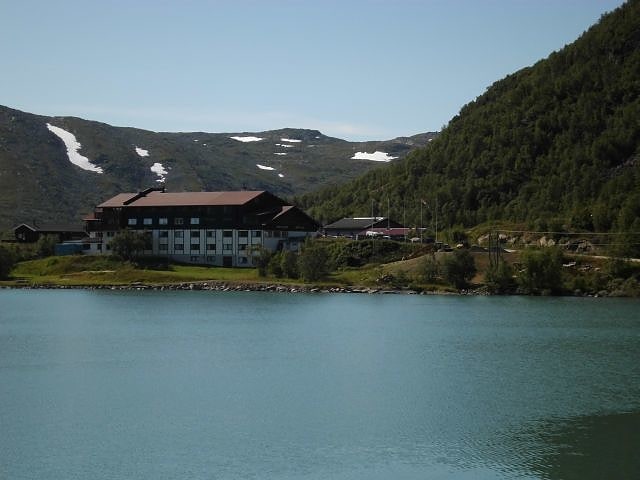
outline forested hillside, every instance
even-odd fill
[[[312,215],[327,221],[345,216],[387,212],[387,201],[395,218],[402,219],[404,204],[408,225],[418,225],[422,200],[425,218],[431,217],[437,204],[442,226],[473,225],[495,220],[526,221],[532,227],[546,229],[553,223],[576,229],[615,230],[640,230],[640,1],[633,0],[607,15],[572,44],[542,60],[495,83],[482,95],[464,107],[429,148],[415,151],[402,161],[371,172],[345,185],[324,189],[297,199]]]

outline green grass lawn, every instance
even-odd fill
[[[78,286],[127,285],[135,284],[163,285],[187,282],[199,282],[210,281],[236,283],[272,283],[298,285],[305,283],[299,279],[260,277],[256,268],[230,268],[188,265],[169,265],[165,268],[146,268],[105,256],[78,256],[51,257],[21,262],[16,265],[11,275],[11,279],[0,283],[0,285],[11,286],[29,285]],[[375,271],[371,266],[359,269],[351,269],[334,273],[322,281],[313,283],[318,286],[323,287],[350,285],[370,285],[375,283]]]
[[[260,282],[256,269],[251,269],[174,265],[170,265],[165,269],[139,268],[133,264],[106,257],[76,256],[65,257],[50,257],[42,259],[20,262],[12,272],[12,280],[4,283],[6,285],[26,284],[33,285],[75,285],[79,286],[98,285],[127,285],[136,283],[151,284],[166,284],[197,281]]]

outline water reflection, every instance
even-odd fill
[[[640,478],[640,411],[626,413],[603,415],[584,416],[566,420],[544,422],[525,434],[540,443],[540,454],[529,457],[529,469],[542,478],[552,480],[584,480],[597,479],[636,480]]]

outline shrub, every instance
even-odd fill
[[[435,257],[434,252],[425,256],[421,263],[420,268],[421,275],[424,281],[428,283],[433,283],[437,281],[440,275],[440,267]]]
[[[444,259],[443,270],[445,280],[457,288],[460,289],[467,287],[470,281],[477,272],[472,254],[467,250],[455,250],[453,254]]]
[[[15,258],[11,251],[0,245],[0,279],[4,279],[8,278],[11,271],[13,267],[15,262]]]
[[[35,247],[35,252],[37,256],[42,258],[54,255],[55,251],[55,246],[59,239],[55,236],[47,235],[43,235],[37,240]]]
[[[145,248],[145,239],[143,235],[137,232],[130,230],[123,230],[115,235],[109,244],[113,254],[122,259],[128,261],[134,260]]]
[[[516,283],[513,276],[513,268],[505,261],[500,261],[498,264],[490,267],[486,274],[486,283],[490,292],[495,293],[508,293],[514,290],[516,286]]]
[[[272,254],[270,251],[260,246],[254,248],[254,254],[257,250],[257,255],[254,256],[254,262],[258,271],[258,275],[261,277],[266,277],[268,269]]]
[[[272,255],[271,256],[268,263],[268,269],[269,273],[278,278],[281,278],[283,275],[283,271],[281,265],[282,252],[279,252]]]
[[[625,260],[621,258],[612,258],[607,261],[607,267],[606,269],[608,274],[615,278],[620,278],[625,279],[629,278],[633,274],[634,268],[633,264],[629,261]]]
[[[543,249],[535,249],[525,250],[521,257],[524,268],[524,272],[520,275],[519,280],[520,285],[526,293],[534,294],[547,293],[556,293],[562,290],[562,263],[563,259],[562,252],[556,248],[547,248]]]
[[[343,241],[339,240],[325,243],[329,257],[330,264],[337,268],[348,267],[355,267],[374,262],[386,263],[391,261],[398,260],[411,254],[413,250],[411,245],[401,243],[389,240],[375,239],[364,239],[366,240],[348,241]]]
[[[281,269],[284,275],[289,278],[299,278],[298,264],[297,254],[291,251],[284,251],[281,255]]]
[[[315,281],[325,277],[329,270],[328,265],[329,256],[326,249],[318,242],[308,240],[304,245],[301,253],[298,258],[298,266],[301,277],[306,281]]]

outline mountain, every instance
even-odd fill
[[[437,205],[441,227],[468,226],[499,220],[528,223],[530,227],[543,230],[562,226],[579,229],[640,231],[640,1],[632,0],[610,13],[602,16],[599,22],[562,50],[493,84],[480,96],[462,108],[427,149],[419,149],[392,165],[372,171],[353,181],[303,196],[295,201],[317,218],[328,221],[345,216],[386,213],[389,202],[392,217],[402,218],[403,203],[408,225],[419,224],[422,203],[424,217],[430,221]]]
[[[427,144],[436,134],[428,133],[377,142],[351,142],[326,136],[315,130],[289,129],[247,133],[159,133],[132,128],[123,128],[72,117],[49,117],[31,114],[0,106],[0,229],[5,230],[21,222],[36,220],[43,222],[76,222],[96,204],[121,191],[137,191],[156,185],[162,180],[169,191],[188,191],[240,189],[267,190],[282,196],[301,194],[319,186],[339,184],[396,159],[402,158],[413,149]],[[67,146],[75,141],[82,146],[73,145],[69,154]]]

